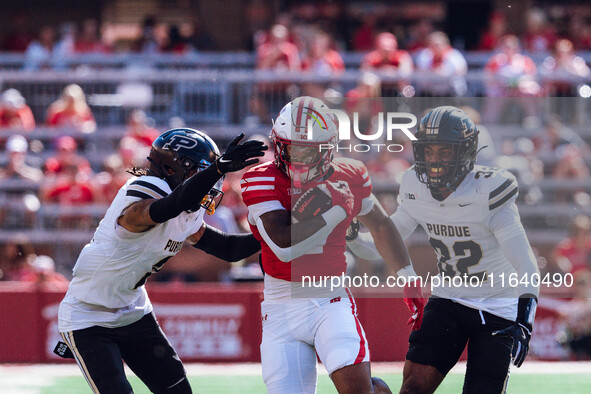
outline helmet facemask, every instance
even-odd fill
[[[336,144],[336,137],[332,140],[321,144],[317,142],[295,141],[284,139],[276,135],[272,135],[272,139],[274,143],[275,155],[275,161],[279,168],[287,175],[297,188],[304,184],[321,179],[328,172],[332,160],[334,156],[334,147]]]
[[[334,155],[334,148],[337,144],[338,127],[336,118],[321,100],[307,96],[297,98],[285,105],[274,122],[270,137],[275,151],[275,164],[288,176],[295,187],[299,188],[304,184],[322,179],[330,169],[330,165]]]
[[[448,141],[442,140],[433,141],[425,140],[412,141],[413,150],[415,161],[415,171],[420,182],[426,184],[430,190],[439,193],[446,188],[451,191],[455,191],[464,178],[466,174],[472,170],[475,162],[476,148],[475,136],[461,140]],[[434,145],[438,145],[444,147],[448,147],[451,151],[451,156],[449,160],[428,161],[425,153],[425,149]]]
[[[201,207],[204,208],[208,215],[212,215],[222,202],[224,194],[222,190],[223,178],[222,178],[211,188],[206,196],[202,200],[200,204]]]

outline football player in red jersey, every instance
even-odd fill
[[[253,233],[261,243],[265,290],[262,306],[263,336],[261,346],[263,377],[269,393],[316,393],[316,354],[325,365],[339,393],[390,393],[388,386],[378,378],[371,378],[369,350],[363,329],[357,317],[357,307],[349,289],[342,287],[335,289],[305,287],[305,278],[338,278],[346,272],[345,249],[345,235],[350,222],[357,216],[369,229],[384,260],[401,275],[413,275],[408,254],[397,230],[373,195],[369,175],[363,163],[347,159],[333,159],[333,151],[337,138],[337,124],[335,118],[320,100],[310,97],[299,97],[285,106],[274,123],[271,136],[275,152],[275,160],[252,168],[244,174],[241,183],[243,199],[249,209],[248,219]],[[292,199],[297,200],[308,190],[321,185],[332,198],[332,206],[315,216],[298,221],[292,219]],[[422,312],[422,296],[417,292],[412,304],[415,319],[419,320]]]

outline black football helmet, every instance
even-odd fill
[[[148,159],[150,165],[148,169],[150,173],[166,181],[172,190],[191,176],[211,165],[220,156],[220,152],[214,141],[203,132],[187,128],[179,128],[169,130],[160,135],[153,143]],[[221,188],[221,179],[200,204],[211,214],[216,208],[215,200],[219,206],[223,194]]]
[[[416,135],[417,140],[412,142],[416,173],[419,180],[426,185],[433,191],[439,191],[446,187],[454,192],[466,175],[473,169],[476,159],[479,131],[472,120],[461,109],[451,106],[441,106],[431,110],[421,119]],[[425,148],[430,145],[449,145],[452,150],[453,160],[427,162],[425,158]]]

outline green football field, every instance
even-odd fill
[[[74,366],[5,366],[0,366],[0,391],[4,394],[75,394],[92,393],[85,381]],[[531,363],[526,370],[513,370],[509,381],[508,392],[533,394],[538,393],[591,393],[591,363]],[[254,364],[218,365],[187,365],[191,384],[195,393],[265,393],[265,387],[260,376],[260,365]],[[400,364],[379,364],[374,367],[374,375],[384,379],[390,386],[394,393],[400,389],[401,379]],[[450,372],[436,393],[460,393],[462,388],[464,366],[460,366]],[[317,393],[337,393],[331,382],[320,365]],[[150,392],[133,374],[127,373],[136,394]],[[387,372],[394,369],[394,373]]]

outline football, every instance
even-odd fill
[[[296,201],[292,209],[292,215],[297,221],[301,221],[307,219],[320,215],[332,207],[332,199],[331,194],[326,184],[319,184],[319,185],[304,192]]]

